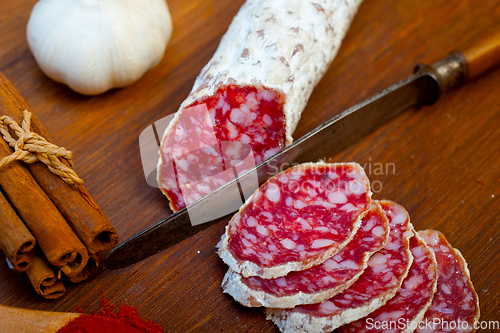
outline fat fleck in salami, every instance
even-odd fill
[[[353,238],[361,223],[361,219],[368,212],[371,199],[371,193],[368,179],[363,169],[356,163],[338,163],[330,164],[319,162],[302,164],[291,168],[271,178],[254,193],[233,217],[226,228],[226,231],[218,245],[220,258],[234,271],[245,276],[258,276],[265,279],[281,277],[292,271],[303,270],[323,262],[340,251]]]
[[[256,163],[263,161],[292,142],[292,135],[310,95],[336,55],[342,40],[362,0],[247,0],[233,20],[213,57],[202,70],[195,82],[191,92],[170,123],[163,136],[158,167],[158,183],[162,191],[171,201],[171,209],[178,210],[224,183],[228,175],[223,175],[221,179],[213,179],[214,175],[221,170],[230,170],[232,155],[237,159],[245,154],[238,151],[238,145],[224,149],[223,142],[238,142],[251,148]],[[188,175],[193,168],[209,169],[194,179]],[[197,151],[191,155],[189,146],[194,136],[200,139],[193,146]],[[196,120],[190,116],[206,112],[209,115],[207,124],[205,115]],[[187,109],[194,112],[185,115]]]
[[[387,301],[393,297],[400,288],[408,273],[413,257],[409,249],[409,239],[414,235],[413,228],[410,223],[408,214],[404,208],[394,203],[387,201],[381,201],[381,205],[389,219],[390,233],[389,240],[383,249],[373,255],[368,262],[368,266],[358,280],[347,290],[320,304],[300,305],[292,309],[266,309],[266,318],[272,320],[282,332],[330,332],[342,325],[358,320],[384,305]]]
[[[352,332],[359,333],[369,332],[390,333],[409,333],[414,332],[425,313],[431,304],[434,295],[436,291],[437,279],[437,264],[434,253],[416,233],[410,240],[410,247],[414,259],[409,272],[403,283],[402,287],[392,299],[388,301],[385,305],[373,312],[368,316],[346,325],[339,328],[340,333]]]
[[[474,331],[474,325],[479,319],[480,315],[479,300],[470,279],[470,274],[465,260],[459,250],[453,248],[439,231],[429,230],[419,231],[419,234],[434,252],[437,260],[438,279],[437,286],[437,290],[431,305],[425,315],[416,332],[420,333],[441,332],[470,332]]]
[[[303,271],[291,272],[286,276],[274,279],[264,279],[257,277],[251,277],[245,278],[231,270],[228,271],[222,283],[223,290],[236,300],[246,306],[261,306],[279,308],[290,308],[300,304],[309,304],[321,302],[341,292],[354,283],[364,270],[371,255],[381,249],[387,241],[389,233],[389,225],[388,220],[379,204],[372,201],[369,213],[363,218],[361,226],[351,242],[349,242],[343,250],[323,263]]]

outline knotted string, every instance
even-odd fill
[[[0,116],[0,132],[7,143],[14,148],[14,153],[0,160],[0,169],[16,160],[21,160],[28,164],[40,161],[48,166],[49,170],[58,176],[70,185],[83,184],[83,180],[79,178],[73,169],[72,152],[48,142],[46,139],[30,130],[31,122],[31,113],[26,110],[23,113],[23,119],[21,127],[11,118],[7,116]],[[60,157],[68,161],[70,167],[61,162]]]

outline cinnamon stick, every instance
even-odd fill
[[[37,293],[45,298],[50,299],[58,298],[64,294],[66,290],[61,278],[60,273],[57,268],[51,267],[38,247],[37,247],[28,253],[31,262],[26,271],[27,274],[33,287]]]
[[[29,170],[40,186],[60,211],[68,223],[74,230],[78,236],[90,252],[94,253],[111,250],[118,242],[118,235],[115,229],[83,185],[70,186],[57,176],[51,173],[45,165],[39,162],[27,165]],[[14,119],[17,123],[21,123],[24,109],[32,112],[28,104],[11,83],[0,72],[0,116],[6,115]],[[48,132],[43,126],[36,116],[33,113],[31,121],[31,130],[36,133],[44,137],[47,141],[54,143]]]
[[[0,305],[0,325],[2,333],[21,333],[25,332],[36,333],[54,333],[82,314],[76,313],[56,312],[33,310],[19,308]]]
[[[35,239],[32,235],[4,196],[0,191],[0,249],[5,255],[16,271],[21,272],[25,271],[29,264],[29,257],[26,253],[35,247],[36,242]]]
[[[67,277],[70,282],[77,283],[84,281],[97,272],[99,265],[101,261],[99,254],[95,253],[89,253],[89,257],[86,265],[84,269],[77,274],[73,274],[67,275]]]
[[[61,267],[66,266],[70,267],[74,273],[84,268],[88,258],[87,250],[60,213],[22,163],[18,161],[14,161],[0,170],[0,185],[19,215],[36,239],[47,259],[52,265]],[[1,138],[0,143],[0,158],[10,155],[12,151],[5,141]]]

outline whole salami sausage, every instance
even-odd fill
[[[382,306],[397,293],[408,273],[413,260],[413,257],[409,249],[409,239],[414,235],[413,228],[409,220],[408,214],[404,208],[392,202],[383,200],[381,204],[389,220],[390,230],[389,240],[383,249],[373,255],[368,262],[368,266],[358,280],[350,287],[343,292],[319,304],[301,305],[291,309],[266,309],[266,318],[272,320],[282,332],[319,332],[323,333],[330,332],[343,325],[360,319]]]
[[[367,333],[376,331],[380,333],[409,333],[414,332],[432,302],[436,289],[438,275],[437,274],[437,263],[434,253],[417,234],[410,239],[410,247],[414,259],[409,272],[401,288],[393,298],[380,308],[363,318],[339,328],[340,333],[354,332],[355,333]]]
[[[334,163],[330,164],[320,162],[302,164],[290,168],[270,179],[257,190],[231,219],[219,244],[219,255],[232,270],[245,276],[258,276],[265,279],[281,277],[292,271],[299,271],[322,263],[340,251],[351,241],[370,207],[371,193],[368,179],[362,167],[356,163]]]
[[[172,210],[178,210],[219,187],[226,182],[230,174],[213,178],[217,174],[230,169],[246,152],[241,152],[241,145],[248,145],[257,164],[273,155],[292,142],[292,135],[314,87],[320,80],[334,58],[345,34],[362,0],[247,0],[234,18],[214,55],[199,74],[189,95],[182,104],[163,135],[158,166],[158,183],[161,190],[171,201]],[[193,169],[201,169],[196,172],[197,176],[192,175]]]
[[[475,323],[479,320],[480,315],[479,300],[470,279],[470,274],[465,260],[459,250],[453,248],[448,242],[441,232],[433,230],[425,230],[418,233],[434,252],[437,260],[437,269],[438,273],[437,290],[434,296],[431,306],[425,314],[423,320],[417,328],[416,333],[447,332],[473,332]]]
[[[276,308],[289,308],[302,304],[318,303],[330,298],[346,289],[355,282],[363,272],[371,255],[384,247],[389,235],[389,225],[388,220],[379,204],[373,200],[369,213],[363,218],[361,226],[352,240],[336,255],[321,264],[302,271],[291,272],[286,276],[274,279],[264,279],[257,277],[245,278],[229,269],[222,283],[223,290],[236,300],[246,306],[262,306]]]

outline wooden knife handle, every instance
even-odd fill
[[[500,65],[500,31],[499,31],[464,51],[456,51],[452,52],[442,59],[434,63],[430,66],[420,64],[415,68],[415,72],[423,71],[433,76],[439,85],[439,90],[437,98],[443,93],[463,84],[468,80],[476,78],[494,69]]]
[[[465,69],[465,73],[466,79],[473,79],[494,69],[500,65],[500,31],[487,37],[486,39],[462,52]]]

